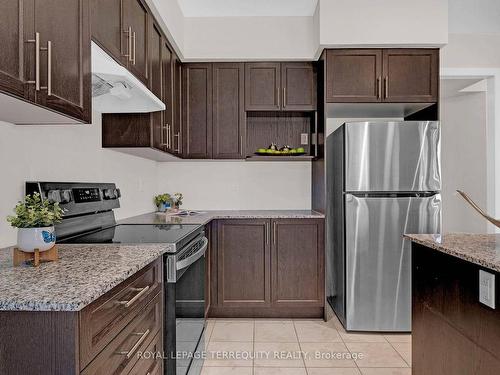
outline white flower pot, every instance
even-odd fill
[[[20,250],[26,252],[34,252],[35,248],[42,252],[51,249],[55,244],[56,238],[54,226],[49,227],[31,228],[18,228],[18,234],[17,245]]]

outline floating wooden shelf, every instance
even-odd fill
[[[247,162],[248,161],[311,161],[316,157],[308,155],[292,156],[285,156],[287,155],[279,156],[275,156],[253,155],[255,156],[250,156],[246,157]]]

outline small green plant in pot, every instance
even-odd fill
[[[159,212],[164,212],[172,206],[173,201],[171,195],[167,193],[163,193],[165,194],[160,194],[155,196],[154,199],[154,203],[156,206]]]
[[[46,199],[42,200],[39,192],[32,195],[27,195],[23,201],[18,202],[14,210],[15,214],[7,217],[7,221],[14,227],[18,228],[17,244],[19,249],[25,252],[34,252],[36,248],[40,251],[45,251],[50,249],[55,245],[56,237],[54,224],[60,222],[63,216],[64,212],[57,202],[53,203]]]
[[[179,208],[182,204],[183,197],[182,193],[175,193],[173,199],[173,208],[175,209],[179,209]]]

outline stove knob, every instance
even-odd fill
[[[47,193],[47,199],[52,203],[60,203],[61,201],[61,191],[59,190],[49,190]]]
[[[115,197],[115,190],[113,189],[104,189],[103,192],[103,197],[105,200],[114,199]]]
[[[69,190],[62,190],[60,194],[61,196],[61,203],[64,204],[68,203],[72,201],[71,191]]]

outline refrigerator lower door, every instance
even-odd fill
[[[439,123],[434,121],[410,121],[406,122],[369,122],[345,123],[345,191],[370,192],[396,191],[403,192],[434,191],[441,191],[440,162],[440,132]]]
[[[404,332],[411,331],[411,242],[403,238],[403,233],[441,233],[441,196],[437,194],[426,197],[362,197],[346,194],[345,201],[346,241],[345,245],[346,259],[346,329],[356,331],[381,331]]]

